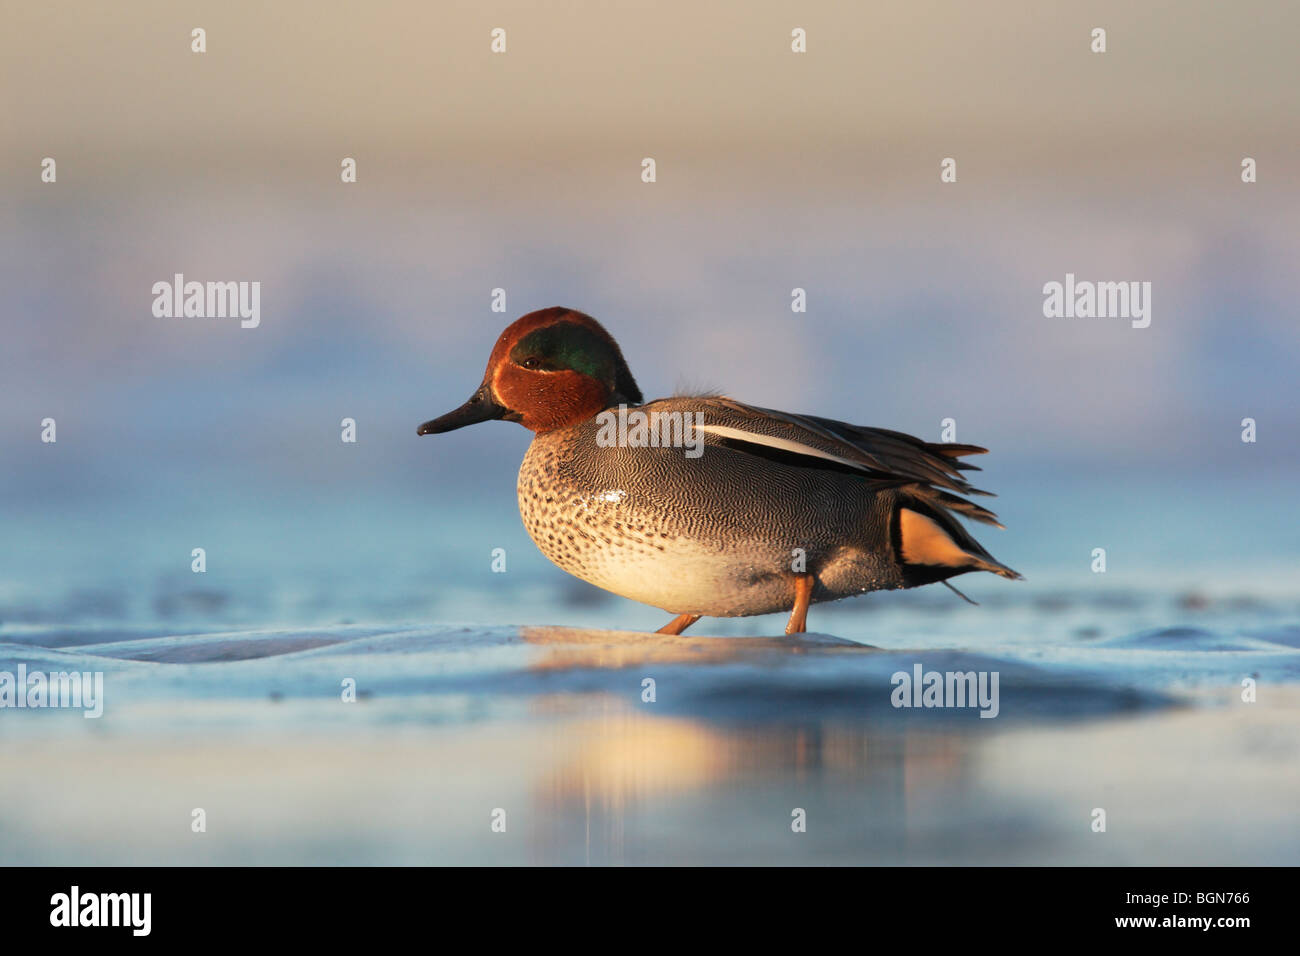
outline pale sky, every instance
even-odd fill
[[[560,304],[594,313],[623,344],[647,395],[707,386],[762,404],[923,431],[958,407],[981,433],[1025,454],[1193,454],[1211,421],[1232,424],[1251,412],[1270,418],[1269,435],[1299,435],[1292,381],[1300,347],[1300,92],[1300,3],[953,3],[168,3],[11,3],[2,37],[4,136],[0,143],[0,285],[7,290],[0,375],[12,391],[0,414],[12,443],[50,408],[190,430],[173,394],[178,383],[196,383],[189,413],[214,416],[237,402],[301,420],[346,386],[391,409],[411,389],[427,390],[415,423],[464,400],[500,327],[527,310]],[[197,280],[261,281],[264,320],[256,332],[150,319],[151,285],[180,271]],[[1043,319],[1042,287],[1072,272],[1085,279],[1153,283],[1152,327]],[[809,313],[791,317],[790,289],[806,288]],[[1259,183],[1240,182],[1242,156],[1258,159]],[[341,185],[339,161],[357,158],[358,183]],[[939,183],[940,159],[957,158],[958,182]],[[488,311],[495,287],[509,290],[507,315]],[[1106,28],[1108,53],[1089,52],[1092,27]],[[58,159],[58,184],[40,182],[44,156]],[[790,30],[806,29],[808,53],[790,53]],[[490,30],[507,29],[507,53],[490,53]],[[207,29],[207,53],[189,52],[194,26]],[[657,159],[658,182],[639,181],[644,156]]]
[[[1300,5],[1288,2],[1007,2],[787,3],[750,0],[706,3],[620,2],[383,3],[253,2],[88,4],[57,2],[10,4],[0,45],[6,72],[5,153],[11,162],[92,145],[102,175],[146,160],[162,171],[190,151],[218,150],[223,156],[214,177],[318,149],[375,154],[419,166],[466,154],[484,168],[528,157],[538,165],[600,162],[603,151],[674,155],[745,149],[744,171],[753,173],[758,153],[835,145],[820,160],[842,174],[870,144],[951,144],[952,150],[1039,153],[1122,171],[1127,144],[1166,140],[1181,150],[1295,150],[1300,101],[1295,65]],[[489,32],[499,26],[507,30],[507,53],[491,54]],[[1108,53],[1090,53],[1090,30],[1107,29]],[[190,53],[190,29],[207,30],[207,53]],[[808,53],[790,53],[790,31],[807,30]]]

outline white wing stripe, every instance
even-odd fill
[[[726,426],[710,424],[696,424],[695,431],[713,434],[718,436],[770,447],[806,456],[818,458],[834,462],[866,472],[870,470],[865,465],[799,442],[764,434],[751,432]]]

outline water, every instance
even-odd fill
[[[1013,488],[1000,502],[1008,532],[981,532],[994,552],[1028,575],[1024,584],[971,575],[956,582],[982,605],[973,608],[938,586],[813,607],[808,638],[784,638],[780,617],[701,622],[680,639],[646,634],[668,616],[588,587],[553,568],[533,550],[517,520],[507,478],[450,505],[457,492],[381,496],[224,494],[202,506],[183,491],[118,502],[116,509],[9,512],[0,609],[0,669],[103,671],[105,716],[50,710],[0,711],[0,747],[24,768],[0,779],[0,860],[6,863],[1237,863],[1294,863],[1300,860],[1300,609],[1287,547],[1292,529],[1266,526],[1271,487],[1246,498],[1210,548],[1215,485],[1187,483],[1177,498],[1127,493],[1101,521],[1091,506],[1106,488],[1064,483]],[[894,673],[926,670],[999,673],[999,712],[892,707]],[[208,572],[189,571],[189,546],[207,546]],[[1091,572],[1091,546],[1108,544],[1107,573]],[[491,572],[491,548],[506,548],[507,573]],[[193,809],[206,811],[207,832],[191,832]],[[1107,832],[1092,832],[1095,808],[1107,811]],[[357,702],[340,700],[347,678],[356,681]],[[1256,682],[1256,702],[1241,701],[1245,678]],[[491,831],[494,811],[505,810],[506,833]],[[655,702],[642,700],[644,679],[655,680]],[[806,833],[790,830],[799,809],[807,816]]]
[[[22,6],[8,57],[31,82],[7,102],[0,246],[0,672],[23,665],[103,670],[104,716],[0,709],[0,863],[1297,862],[1296,627],[1300,620],[1300,521],[1296,517],[1300,177],[1289,9],[1246,21],[1224,4],[1159,25],[1141,7],[1107,14],[1112,36],[1138,38],[1107,72],[1055,21],[995,5],[936,7],[936,17],[840,4],[833,25],[809,24],[809,55],[789,54],[787,4],[698,13],[695,31],[612,4],[571,19],[514,11],[508,57],[487,56],[477,11],[393,9],[390,23],[314,5],[312,44],[295,17],[228,20],[241,54],[193,56],[185,39],[115,17],[88,31],[80,7]],[[513,498],[526,433],[502,422],[418,440],[414,428],[470,395],[498,332],[513,316],[560,303],[594,314],[614,334],[646,396],[713,388],[757,404],[940,437],[943,421],[994,452],[979,464],[1007,530],[977,533],[1025,582],[970,575],[957,581],[979,608],[937,587],[811,609],[817,640],[784,641],[780,616],[698,623],[685,641],[645,637],[668,616],[594,590],[548,565],[522,531]],[[915,665],[997,670],[1005,679],[999,717],[892,708],[890,677]],[[260,282],[261,324],[154,317],[152,284],[181,272],[198,281]],[[1065,278],[1151,282],[1152,324],[1044,317],[1043,284]],[[1248,149],[1259,161],[1259,183],[1243,184],[1236,162]],[[1212,41],[1222,70],[1186,70]],[[338,181],[343,153],[357,154],[359,182]],[[938,182],[940,158],[959,159],[959,183]],[[57,157],[58,182],[43,182],[34,163]],[[639,179],[647,151],[659,161],[654,185]],[[346,676],[358,680],[358,703],[338,700]],[[508,811],[506,834],[489,830],[493,808]],[[339,441],[343,418],[356,420],[358,442]],[[207,810],[207,833],[191,831],[193,809]]]

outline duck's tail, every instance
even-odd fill
[[[909,586],[930,583],[972,571],[987,571],[1012,580],[1024,579],[1019,573],[994,558],[953,516],[954,511],[987,522],[987,517],[971,511],[984,511],[971,503],[947,494],[928,490],[901,494],[894,510],[893,531],[895,554],[904,566]]]

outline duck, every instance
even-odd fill
[[[679,395],[646,403],[616,341],[595,318],[571,308],[553,307],[525,314],[503,330],[490,353],[484,378],[462,406],[418,426],[418,435],[437,435],[493,419],[518,423],[534,433],[517,478],[518,505],[524,526],[539,550],[559,568],[597,587],[675,615],[658,633],[677,636],[702,617],[736,617],[789,612],[786,634],[806,633],[809,605],[886,589],[915,588],[979,570],[1017,581],[1023,576],[993,557],[958,520],[965,519],[1002,528],[995,514],[970,498],[991,494],[971,486],[964,474],[979,467],[962,460],[988,450],[971,444],[928,442],[905,433],[750,405],[720,394]]]

